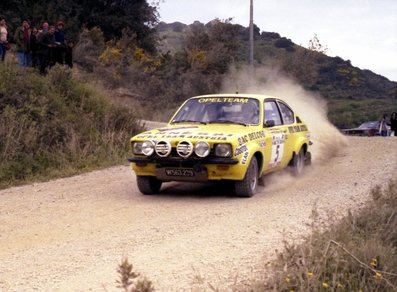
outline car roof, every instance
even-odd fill
[[[280,100],[282,99],[274,96],[258,94],[240,93],[225,93],[223,94],[212,94],[202,95],[191,97],[192,99],[195,98],[207,98],[226,97],[251,98],[255,98],[262,101],[262,100],[269,99],[276,99]]]

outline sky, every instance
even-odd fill
[[[321,44],[328,48],[327,55],[332,56],[338,56],[345,60],[350,60],[353,66],[363,69],[368,69],[387,78],[392,81],[397,81],[397,0],[253,0],[254,13],[253,21],[262,31],[279,33],[283,37],[290,38],[294,43],[308,48],[309,42],[316,34]],[[206,23],[216,18],[223,20],[233,18],[232,23],[248,27],[249,23],[250,0],[161,0],[158,9],[160,20],[169,23],[178,21],[186,24],[190,24],[197,20],[201,22]]]

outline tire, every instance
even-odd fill
[[[256,157],[254,156],[251,160],[248,168],[244,178],[243,180],[235,182],[235,191],[237,196],[242,197],[252,197],[256,193],[258,186],[258,163]]]
[[[151,176],[137,176],[137,185],[140,192],[145,195],[150,195],[158,193],[161,187],[162,183],[163,182],[159,180],[155,177]]]
[[[295,154],[292,160],[291,167],[292,174],[295,176],[298,176],[302,174],[304,170],[305,162],[305,156],[303,148],[301,148],[298,154]]]

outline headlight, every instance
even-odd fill
[[[142,149],[142,144],[144,143],[140,142],[132,142],[132,150],[133,154],[140,155],[142,155],[143,154]]]
[[[149,140],[150,141],[146,141],[142,143],[142,153],[147,156],[149,156],[153,154],[154,150],[155,144],[154,142]]]
[[[203,158],[204,157],[208,156],[210,152],[210,148],[209,143],[201,141],[203,142],[199,142],[195,145],[194,150],[196,155]]]
[[[215,147],[215,156],[222,157],[231,157],[232,155],[232,148],[230,144],[217,144]]]

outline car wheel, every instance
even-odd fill
[[[159,180],[155,177],[151,176],[137,176],[137,185],[140,192],[145,195],[149,195],[153,194],[158,193],[161,187],[162,183],[163,182]]]
[[[242,197],[252,197],[256,192],[258,185],[258,163],[256,157],[254,156],[251,161],[248,168],[244,178],[242,181],[236,181],[235,184],[235,191],[237,196]]]
[[[304,170],[305,162],[305,156],[303,148],[301,148],[298,154],[295,154],[292,160],[291,169],[292,169],[292,173],[294,176],[298,176],[302,174]]]

